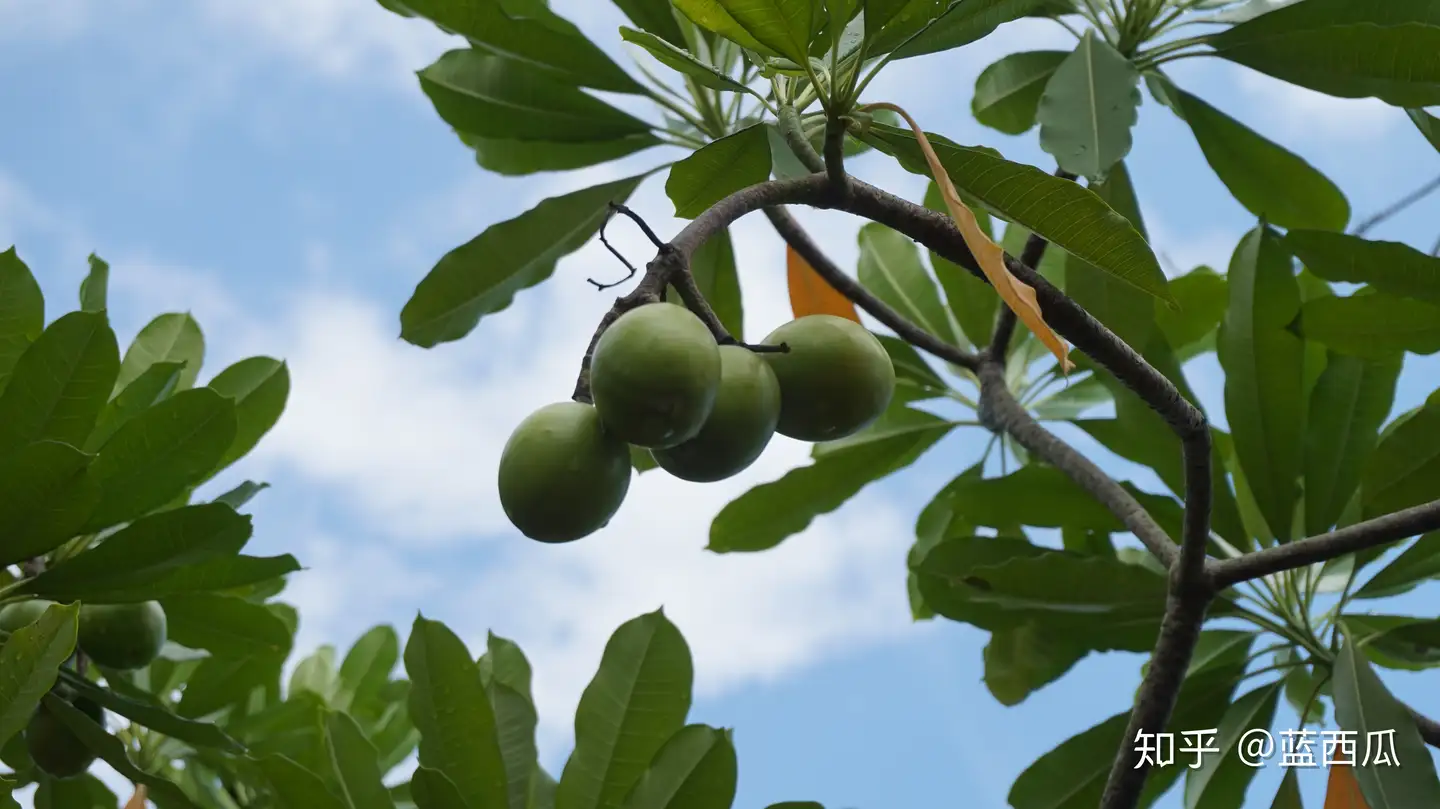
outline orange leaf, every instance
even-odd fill
[[[897,105],[883,102],[867,105],[862,109],[889,109],[904,118],[912,130],[921,149],[952,217],[985,276],[1005,303],[1030,330],[1057,357],[1064,375],[1075,366],[1068,356],[1069,346],[1044,322],[1034,288],[1016,278],[1004,265],[1004,250],[993,242],[980,227],[972,211],[962,202],[956,189],[923,131],[909,114]]]
[[[860,319],[853,303],[829,284],[792,248],[787,245],[786,252],[788,290],[793,314],[797,318],[817,314],[828,314],[848,319],[859,323]]]
[[[1330,765],[1326,797],[1323,809],[1369,809],[1351,766],[1342,764]]]

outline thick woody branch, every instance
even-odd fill
[[[788,211],[782,205],[763,209],[777,233],[832,287],[910,344],[943,360],[971,370],[978,369],[978,358],[973,354],[942,340],[921,328],[881,301],[830,260]]]
[[[1275,573],[1333,559],[1349,553],[1370,549],[1440,528],[1440,499],[1428,503],[1362,522],[1324,534],[1265,549],[1240,557],[1210,562],[1210,571],[1216,585],[1222,588]]]
[[[1407,709],[1416,723],[1421,739],[1431,746],[1440,748],[1440,723],[1407,707]]]

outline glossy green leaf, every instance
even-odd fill
[[[102,448],[91,466],[91,474],[103,493],[87,525],[96,529],[133,519],[170,502],[185,489],[203,481],[233,443],[237,428],[235,403],[212,390],[201,388],[182,392],[154,406],[122,425]]]
[[[693,219],[717,202],[735,191],[766,180],[771,173],[771,155],[765,128],[757,124],[712,142],[672,166],[665,188],[668,196],[675,205],[677,218]]]
[[[1348,200],[1336,185],[1301,157],[1262,136],[1194,95],[1172,86],[1169,95],[1177,111],[1190,127],[1208,163],[1236,200],[1255,216],[1286,229],[1309,228],[1330,231],[1343,231],[1351,215]]]
[[[733,244],[728,228],[711,236],[692,255],[690,263],[691,271],[697,286],[731,336],[743,342],[744,309]]]
[[[1353,594],[1353,598],[1380,598],[1403,594],[1412,590],[1419,585],[1440,575],[1440,532],[1430,532],[1422,536],[1412,545],[1379,571]]]
[[[183,362],[158,362],[151,365],[127,385],[104,406],[84,447],[87,452],[98,452],[120,427],[136,416],[177,392],[185,366]]]
[[[1111,400],[1110,393],[1097,377],[1093,375],[1074,381],[1036,401],[1029,409],[1038,420],[1072,420],[1080,417],[1094,408]]]
[[[735,796],[738,772],[736,753],[727,731],[703,725],[689,725],[679,730],[664,743],[621,805],[625,809],[730,809]]]
[[[973,346],[986,346],[992,337],[996,316],[1000,303],[999,296],[991,286],[965,269],[930,251],[930,263],[935,275],[944,291],[947,305],[961,333]],[[927,208],[948,214],[948,209],[937,184],[932,180],[928,185],[924,203]],[[977,205],[972,210],[983,230],[989,234],[991,223],[988,211]]]
[[[1289,768],[1283,777],[1274,799],[1269,809],[1304,809],[1298,784],[1297,772],[1296,768]]]
[[[1179,307],[1178,311],[1172,311],[1157,319],[1156,323],[1172,349],[1179,352],[1193,345],[1215,331],[1223,319],[1228,303],[1228,290],[1225,277],[1208,267],[1202,266],[1171,280],[1169,287]]]
[[[138,378],[151,366],[157,363],[183,363],[184,367],[175,386],[176,391],[187,390],[193,386],[203,363],[205,344],[203,334],[197,321],[188,313],[170,313],[157,316],[142,329],[126,350],[114,388],[114,393],[118,393]]]
[[[1044,0],[927,0],[911,0],[868,51],[872,56],[893,50],[896,59],[908,58],[959,48],[986,37],[1002,24],[1031,14],[1043,5]]]
[[[741,28],[757,41],[775,52],[798,62],[808,59],[810,39],[816,27],[819,4],[816,0],[714,0]],[[678,0],[676,6],[685,9],[686,0]],[[710,29],[725,35],[724,31]]]
[[[1440,119],[1422,109],[1415,108],[1406,110],[1406,112],[1424,137],[1438,150],[1440,150]]]
[[[69,729],[71,733],[122,777],[147,787],[151,798],[155,803],[178,809],[196,809],[194,805],[172,781],[140,769],[129,757],[125,745],[117,738],[107,733],[87,715],[56,695],[52,693],[44,696],[43,705]]]
[[[1066,294],[1132,347],[1144,347],[1155,329],[1156,307],[1152,296],[1071,254],[1065,254],[1064,287]],[[1124,161],[1114,164],[1103,182],[1091,186],[1095,193],[1114,210],[1126,218],[1143,237],[1147,233],[1129,172]]]
[[[861,284],[906,319],[948,344],[955,345],[961,342],[956,327],[940,297],[939,291],[920,260],[918,249],[912,240],[887,226],[871,222],[861,227],[859,234],[859,259],[857,275]]]
[[[207,387],[234,401],[237,428],[234,439],[218,463],[216,471],[223,469],[250,452],[279,419],[284,410],[290,389],[289,369],[284,362],[267,357],[258,356],[242,360],[228,367],[208,383]]]
[[[35,441],[50,439],[82,447],[109,395],[119,366],[118,347],[104,313],[72,312],[53,321],[15,362],[11,376],[0,397],[0,453],[12,451]]]
[[[406,16],[419,16],[431,20],[442,30],[463,36],[479,48],[534,65],[568,84],[621,93],[643,93],[644,89],[575,26],[552,12],[543,4],[535,4],[524,16],[507,14],[498,0],[380,0],[382,6]]]
[[[0,650],[0,702],[0,746],[26,726],[41,700],[54,684],[61,664],[70,657],[75,648],[78,624],[79,604],[56,604],[48,606],[36,622],[12,632]]]
[[[1056,70],[1069,56],[1069,52],[1047,50],[1012,53],[991,64],[978,76],[971,105],[972,113],[978,122],[1007,134],[1016,135],[1022,134],[1035,126],[1038,107],[1047,83]]]
[[[4,526],[4,539],[0,546],[0,565],[11,565],[49,552],[74,535],[86,520],[97,501],[99,492],[86,473],[92,457],[66,444],[54,441],[41,441],[23,447],[0,458],[0,526]]]
[[[319,697],[326,704],[338,685],[336,674],[335,660],[336,652],[333,645],[323,644],[299,662],[291,674],[287,690],[287,694],[297,694],[301,692],[308,692]]]
[[[1319,723],[1323,722],[1325,717],[1325,703],[1318,698],[1319,689],[1324,682],[1320,677],[1329,678],[1329,673],[1320,674],[1314,666],[1301,664],[1290,669],[1284,678],[1284,689],[1286,698],[1297,717],[1304,711],[1306,724]],[[1277,662],[1293,662],[1293,652],[1283,652],[1276,657]]]
[[[1440,259],[1398,242],[1374,241],[1347,234],[1305,230],[1290,230],[1285,237],[1285,245],[1314,275],[1331,282],[1364,283],[1383,293],[1415,299],[1440,306]]]
[[[627,135],[598,141],[568,142],[488,138],[457,131],[459,139],[474,151],[477,165],[486,170],[504,176],[523,176],[546,172],[566,171],[593,166],[622,158],[659,145],[663,142],[651,133]]]
[[[575,716],[575,748],[564,768],[556,796],[556,805],[568,809],[611,809],[618,807],[665,742],[683,726],[691,704],[693,672],[690,650],[679,630],[658,610],[623,623],[608,641],[597,672],[582,694]]]
[[[399,659],[399,639],[394,629],[388,625],[378,625],[366,631],[350,648],[341,664],[339,672],[339,688],[333,704],[340,710],[365,710],[381,701],[382,690],[388,681]]]
[[[474,806],[499,807],[506,803],[505,769],[496,735],[495,714],[480,678],[477,666],[458,637],[443,624],[417,616],[405,648],[404,661],[410,679],[409,708],[415,726],[420,732],[419,760],[422,766],[434,768],[451,780],[468,803]]]
[[[529,661],[516,643],[491,632],[487,637],[487,650],[478,661],[480,675],[484,684],[488,687],[493,683],[499,683],[511,688],[528,700],[532,698],[531,693],[532,670]]]
[[[213,498],[211,502],[225,504],[238,511],[248,503],[255,496],[269,487],[268,483],[246,480],[224,493]]]
[[[1357,750],[1366,750],[1370,755],[1357,755],[1357,763],[1370,759],[1370,763],[1355,767],[1354,772],[1370,809],[1390,809],[1440,805],[1440,783],[1430,752],[1422,740],[1407,708],[1392,696],[1363,655],[1359,653],[1353,638],[1348,635],[1335,660],[1333,688],[1337,725],[1356,734]],[[1382,764],[1373,760],[1373,752],[1361,745],[1371,742],[1369,734],[1393,731],[1393,753],[1400,766]]]
[[[31,271],[19,257],[14,246],[0,253],[0,392],[3,390],[15,364],[26,349],[42,332],[45,326],[43,294]]]
[[[33,798],[34,809],[116,809],[119,799],[106,785],[89,772],[67,779],[42,778],[38,783]],[[0,798],[0,806],[7,806]],[[10,806],[18,806],[11,801]]]
[[[417,809],[470,809],[453,782],[438,770],[421,766],[416,769],[411,781],[411,790]]]
[[[697,84],[714,90],[745,93],[752,92],[748,87],[723,73],[711,65],[697,59],[688,52],[653,34],[622,26],[620,32],[623,39],[642,48],[662,64],[694,80]]]
[[[1001,528],[1016,524],[1054,528],[1068,527],[1113,532],[1125,531],[1118,518],[1090,494],[1057,468],[1032,463],[1002,477],[958,479],[948,488],[951,507],[973,525]],[[1162,499],[1154,496],[1141,496],[1141,502]]]
[[[59,562],[23,584],[15,592],[55,600],[80,599],[102,603],[105,594],[120,590],[141,589],[161,578],[213,558],[237,553],[251,535],[251,519],[222,504],[202,504],[157,513],[137,520],[90,549]],[[135,600],[149,600],[150,595]]]
[[[213,723],[195,721],[177,716],[152,696],[144,694],[133,697],[120,694],[111,688],[103,688],[81,677],[62,672],[62,678],[67,686],[80,695],[92,700],[107,710],[157,732],[200,748],[210,748],[234,752],[243,750],[238,742]]]
[[[549,278],[558,259],[579,249],[595,235],[605,218],[610,202],[623,203],[644,177],[636,176],[547,199],[519,216],[492,226],[474,239],[446,254],[420,283],[401,313],[401,335],[406,341],[425,348],[460,339],[470,333],[485,315],[506,309],[517,292]]]
[[[1303,474],[1305,510],[1305,534],[1312,535],[1323,533],[1335,525],[1359,485],[1362,471],[1377,444],[1379,430],[1391,410],[1402,363],[1399,354],[1383,360],[1370,360],[1330,352],[1326,365],[1310,397],[1306,428]]]
[[[915,530],[916,539],[907,553],[907,591],[914,621],[929,620],[935,617],[935,612],[926,602],[920,588],[919,577],[915,569],[927,553],[946,537],[974,534],[975,526],[967,522],[964,514],[958,511],[951,499],[951,492],[958,486],[963,486],[966,480],[983,477],[984,463],[976,463],[961,473],[936,494],[922,510],[916,521]]]
[[[264,607],[237,597],[214,594],[193,593],[168,597],[161,602],[167,614],[168,634],[170,640],[193,649],[203,649],[220,656],[242,656],[258,652],[289,653],[291,645],[291,634],[284,622]]]
[[[1073,643],[1061,633],[1050,631],[1041,623],[1032,622],[1011,628],[999,628],[993,632],[983,654],[985,684],[992,695],[1003,705],[1012,706],[1019,704],[1032,693],[1062,677],[1090,651],[1082,645]]]
[[[495,713],[497,738],[505,770],[509,809],[527,809],[532,791],[537,759],[535,731],[538,720],[535,709],[528,696],[501,682],[491,682],[486,687]]]
[[[280,809],[351,809],[325,785],[323,778],[283,755],[268,755],[258,759],[256,763],[275,793]]]
[[[763,56],[778,55],[778,52],[756,39],[729,11],[721,0],[672,0],[674,7],[693,23],[700,28],[723,37]]]
[[[657,37],[677,48],[685,47],[686,42],[676,17],[670,0],[611,0],[633,23],[645,32]]]
[[[472,48],[450,50],[419,74],[420,85],[442,119],[461,132],[484,138],[562,142],[592,142],[648,133],[649,125],[631,115],[578,89],[572,84],[555,79],[527,63]]]
[[[1290,83],[1333,96],[1348,98],[1376,97],[1394,106],[1422,107],[1440,105],[1440,27],[1440,5],[1434,0],[1389,0],[1383,3],[1356,3],[1349,0],[1305,0],[1262,15],[1207,38],[1216,55]]]
[[[1114,165],[1125,158],[1132,146],[1131,130],[1138,119],[1140,75],[1132,63],[1093,31],[1087,31],[1073,52],[1055,69],[1040,98],[1036,118],[1039,124],[1039,140],[1042,149],[1053,156],[1063,170],[1097,181],[1102,181]]]
[[[896,373],[896,398],[905,398],[908,402],[935,398],[945,395],[950,388],[936,373],[915,348],[905,341],[886,335],[875,335],[889,356]]]
[[[1362,477],[1363,509],[1366,516],[1378,516],[1434,500],[1440,489],[1440,396],[1432,395],[1423,408],[1381,441],[1367,463]]]
[[[725,506],[712,521],[707,549],[718,553],[762,551],[805,529],[815,517],[835,510],[869,484],[911,464],[952,429],[951,423],[934,415],[904,407],[893,408],[882,421],[848,439],[846,443],[819,456],[810,465],[791,470],[780,479],[754,487]]]
[[[956,146],[927,133],[944,168],[958,188],[1005,218],[1045,237],[1054,245],[1167,302],[1171,299],[1163,272],[1143,236],[1122,215],[1114,211],[1092,191],[1024,164],[1012,163],[981,149]],[[906,170],[929,177],[929,171],[912,133],[873,123],[864,139],[885,153],[895,156]]]
[[[108,286],[110,265],[96,254],[92,253],[87,258],[90,270],[86,277],[82,280],[79,291],[79,300],[82,311],[93,312],[98,312],[107,310]]]
[[[395,809],[394,804],[382,779],[383,774],[377,763],[377,751],[354,720],[347,713],[331,711],[326,714],[324,728],[325,747],[331,763],[344,809]]]
[[[1187,774],[1184,791],[1185,809],[1228,809],[1243,805],[1246,791],[1257,772],[1253,759],[1253,752],[1247,751],[1242,755],[1240,743],[1252,729],[1269,731],[1274,718],[1281,690],[1279,681],[1258,687],[1235,700],[1227,709],[1212,740],[1219,752],[1205,754],[1200,767]]]
[[[1306,395],[1303,377],[1304,343],[1287,329],[1301,307],[1291,259],[1276,234],[1263,225],[1247,234],[1235,251],[1228,273],[1229,307],[1217,341],[1219,360],[1225,371],[1225,406],[1238,461],[1251,491],[1272,535],[1282,541],[1289,541],[1303,459]]]
[[[1323,297],[1306,302],[1301,311],[1299,329],[1305,337],[1340,352],[1377,359],[1402,351],[1428,355],[1440,351],[1440,306],[1413,299],[1382,293],[1364,294],[1363,288],[1360,293],[1344,297],[1336,296]]]

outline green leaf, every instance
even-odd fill
[[[1184,793],[1186,809],[1226,809],[1242,806],[1246,792],[1257,771],[1251,752],[1241,753],[1240,742],[1253,729],[1268,731],[1274,718],[1281,690],[1281,683],[1277,681],[1259,687],[1238,698],[1229,706],[1219,724],[1212,742],[1219,752],[1205,754],[1200,767],[1187,775]],[[1245,756],[1252,757],[1247,763]]]
[[[301,660],[292,673],[288,684],[287,693],[292,695],[302,692],[308,692],[314,694],[327,704],[337,685],[335,666],[335,648],[331,645],[325,644],[318,647],[313,653]]]
[[[744,49],[754,51],[763,56],[771,56],[779,54],[775,50],[757,40],[747,29],[730,14],[722,0],[672,0],[674,7],[699,28],[712,32],[740,45]]]
[[[80,695],[90,699],[110,711],[171,738],[191,744],[199,748],[210,748],[240,753],[243,747],[213,723],[185,719],[173,713],[160,702],[146,694],[145,698],[125,696],[107,688],[102,688],[79,676],[67,676],[68,672],[62,672],[62,678],[67,686]]]
[[[148,368],[109,401],[102,410],[84,447],[87,452],[98,452],[120,427],[136,416],[174,394],[179,388],[180,379],[185,367],[184,362],[156,362]]]
[[[552,12],[542,4],[533,4],[524,15],[509,15],[497,0],[380,0],[382,6],[405,16],[419,16],[431,20],[443,31],[463,36],[478,48],[530,64],[569,84],[622,93],[643,93],[644,89],[575,26]]]
[[[61,665],[74,652],[78,623],[79,604],[54,604],[47,607],[38,620],[11,633],[0,649],[0,720],[0,746],[8,741],[25,727],[43,697],[53,686]]]
[[[96,254],[92,253],[87,257],[90,269],[89,273],[80,285],[79,296],[82,311],[93,312],[101,312],[107,309],[107,297],[110,265]]]
[[[1000,301],[996,292],[988,283],[973,275],[968,271],[929,250],[931,266],[945,293],[947,305],[961,333],[972,345],[983,346],[990,342]],[[924,203],[927,208],[948,215],[948,209],[937,184],[932,180],[928,185]],[[988,212],[978,205],[972,207],[967,203],[988,236],[992,230]]]
[[[1301,311],[1299,327],[1304,336],[1342,353],[1379,359],[1400,351],[1427,355],[1440,351],[1440,306],[1412,299],[1378,292],[1369,294],[1363,289],[1354,295],[1321,297],[1305,303]]]
[[[347,713],[330,711],[326,714],[324,728],[325,747],[333,769],[344,809],[394,809],[395,805],[382,779],[383,774],[377,763],[378,753],[354,720]]]
[[[56,695],[51,693],[44,696],[43,705],[70,730],[72,734],[121,776],[137,784],[144,784],[148,789],[151,799],[157,804],[178,809],[195,809],[195,806],[175,784],[167,779],[149,773],[135,765],[128,756],[125,745],[84,713]]]
[[[573,85],[550,77],[532,65],[472,48],[450,50],[418,74],[421,87],[442,119],[459,131],[483,138],[561,142],[592,142],[648,133],[651,127],[643,121],[580,90]]]
[[[917,246],[908,237],[884,225],[871,222],[861,227],[858,239],[860,251],[857,276],[860,282],[877,297],[908,320],[942,341],[956,346],[961,339],[936,287],[920,260]]]
[[[1070,527],[1117,533],[1126,530],[1120,520],[1089,493],[1055,467],[1031,464],[999,478],[967,478],[953,482],[948,488],[950,506],[973,525],[1002,528],[1016,524],[1053,528]],[[1143,503],[1154,496],[1141,497]]]
[[[1290,230],[1285,237],[1285,245],[1313,273],[1323,279],[1334,282],[1365,283],[1382,293],[1416,299],[1440,306],[1440,257],[1431,256],[1402,243],[1368,240],[1347,234],[1305,230]]]
[[[633,23],[645,32],[660,39],[676,48],[684,48],[686,42],[669,0],[611,0]]]
[[[916,349],[907,342],[891,336],[875,335],[889,356],[896,373],[897,381],[897,398],[905,397],[909,401],[916,401],[944,396],[950,388],[920,355]]]
[[[1440,489],[1440,396],[1432,395],[1423,408],[1382,440],[1370,457],[1362,478],[1363,506],[1365,517],[1378,516],[1432,501]]]
[[[438,770],[420,766],[416,770],[411,779],[411,790],[417,809],[470,809],[453,782]]]
[[[1220,362],[1225,371],[1225,406],[1238,461],[1255,500],[1274,538],[1288,542],[1299,489],[1305,434],[1306,393],[1303,375],[1304,343],[1286,328],[1300,310],[1299,290],[1290,259],[1277,235],[1263,224],[1245,236],[1233,255],[1228,274],[1229,307],[1216,344]]]
[[[786,538],[805,529],[815,517],[833,511],[871,483],[911,464],[952,429],[953,425],[935,415],[902,407],[893,409],[875,425],[845,440],[844,444],[825,453],[808,466],[793,469],[778,480],[756,486],[722,508],[712,522],[707,549],[717,553],[762,551],[776,546]]]
[[[1390,765],[1371,763],[1355,767],[1354,772],[1370,809],[1396,809],[1411,807],[1440,805],[1440,782],[1428,749],[1422,740],[1407,708],[1392,696],[1365,658],[1359,654],[1354,639],[1348,634],[1336,660],[1332,677],[1337,725],[1356,734],[1357,750],[1364,749],[1361,745],[1370,741],[1369,734],[1393,731],[1394,760]],[[1371,757],[1357,754],[1357,763]]]
[[[1060,65],[1070,56],[1070,52],[1048,50],[1011,53],[987,67],[977,78],[971,108],[975,119],[982,124],[1010,135],[1022,134],[1035,126],[1038,108],[1047,83]]]
[[[709,64],[702,62],[681,48],[653,34],[622,26],[620,32],[623,39],[642,48],[662,64],[694,80],[698,84],[712,90],[746,93],[753,93],[748,87],[723,73]]]
[[[1397,355],[1385,360],[1368,360],[1330,352],[1325,367],[1310,397],[1306,428],[1304,468],[1305,534],[1310,535],[1322,534],[1336,524],[1360,482],[1362,470],[1377,444],[1379,430],[1391,410],[1403,358]]]
[[[1222,321],[1228,304],[1228,290],[1225,277],[1207,266],[1201,266],[1184,275],[1170,280],[1169,287],[1180,309],[1157,319],[1156,323],[1174,351],[1179,352],[1193,345],[1214,332]]]
[[[1009,707],[1023,702],[1030,694],[1059,679],[1090,651],[1072,642],[1062,634],[1048,631],[1043,624],[1032,622],[1012,628],[1001,628],[994,631],[983,653],[985,683],[990,692],[1000,703]]]
[[[537,718],[535,709],[526,695],[503,683],[493,682],[486,686],[495,712],[497,737],[505,769],[509,809],[527,809],[535,775],[537,756],[535,737]]]
[[[986,37],[1002,24],[1031,14],[1044,4],[1046,0],[949,0],[912,0],[866,53],[876,55],[893,50],[896,60],[959,48]]]
[[[1350,0],[1305,0],[1259,16],[1207,38],[1216,55],[1287,82],[1333,96],[1348,98],[1375,97],[1398,107],[1425,107],[1440,104],[1440,62],[1434,55],[1440,52],[1440,17],[1436,0],[1389,0],[1383,3],[1355,3]]]
[[[399,639],[394,629],[388,625],[378,625],[368,630],[352,646],[342,662],[339,672],[339,687],[333,704],[339,709],[365,711],[381,702],[382,691],[399,659]]]
[[[191,649],[203,649],[220,656],[242,656],[258,652],[289,653],[291,646],[291,633],[283,621],[263,606],[232,596],[196,593],[168,597],[162,601],[167,617],[169,639]]]
[[[487,635],[487,651],[478,662],[480,675],[484,684],[488,687],[493,683],[502,684],[514,690],[528,700],[532,700],[531,691],[532,669],[525,655],[518,645],[510,640],[496,635],[492,632]]]
[[[351,809],[327,788],[322,778],[284,755],[269,755],[259,758],[255,762],[273,789],[278,800],[279,809]]]
[[[1353,598],[1379,598],[1399,595],[1413,590],[1416,586],[1440,575],[1440,531],[1424,534],[1412,545],[1379,571],[1353,594]]]
[[[1283,777],[1270,809],[1304,809],[1298,784],[1297,769],[1289,768]]]
[[[238,511],[250,501],[256,494],[270,487],[268,483],[258,483],[247,479],[230,490],[214,498],[211,502],[225,504]]]
[[[712,142],[672,166],[665,188],[667,195],[676,206],[676,217],[693,219],[717,202],[735,191],[766,180],[771,173],[771,157],[768,139],[764,127],[757,124]]]
[[[17,361],[33,341],[41,335],[45,327],[43,294],[31,271],[17,255],[15,247],[0,252],[0,391],[2,391]]]
[[[575,716],[575,749],[564,767],[556,796],[556,805],[570,809],[611,809],[618,807],[666,741],[682,727],[691,704],[693,667],[689,648],[679,630],[658,610],[623,623],[608,641],[597,673],[582,694]]]
[[[445,254],[418,286],[401,313],[402,339],[425,348],[462,338],[475,328],[482,316],[503,310],[509,305],[515,293],[547,279],[560,258],[579,249],[594,236],[605,219],[610,202],[623,203],[643,179],[641,175],[546,199],[518,217],[493,225],[471,241]]]
[[[14,564],[49,552],[74,535],[87,519],[98,498],[98,490],[86,473],[92,457],[66,444],[53,441],[41,441],[23,447],[0,459],[0,526],[4,526],[4,541],[0,545],[0,565]]]
[[[1440,150],[1440,118],[1429,114],[1425,110],[1417,108],[1406,109],[1406,112],[1424,137],[1438,150]]]
[[[1040,98],[1036,117],[1041,148],[1055,157],[1061,169],[1097,181],[1103,181],[1113,166],[1125,158],[1132,146],[1131,130],[1138,119],[1140,76],[1133,63],[1088,29],[1074,51],[1055,69]]]
[[[679,730],[664,743],[621,805],[626,809],[730,809],[735,796],[738,770],[735,750],[729,738],[729,732],[704,725],[689,725]]]
[[[66,779],[43,778],[38,783],[33,797],[35,809],[115,809],[118,804],[118,797],[99,779],[87,772],[78,776]],[[8,805],[0,801],[0,806],[18,806],[11,801]]]
[[[690,265],[697,286],[731,336],[742,341],[744,317],[742,297],[731,234],[727,228],[711,236],[693,254]]]
[[[496,719],[490,700],[481,681],[477,667],[459,638],[443,624],[417,616],[404,652],[405,667],[410,679],[409,708],[415,726],[420,732],[419,760],[422,766],[434,768],[451,780],[469,805],[479,807],[501,807],[506,803],[505,769],[496,735]]]
[[[811,35],[815,31],[819,4],[813,0],[715,0],[734,21],[757,42],[780,54],[798,62],[803,62],[808,58]],[[684,10],[689,3],[684,0],[677,0],[676,5]],[[711,29],[723,35],[727,35],[725,31]]]
[[[1071,298],[1123,340],[1133,347],[1143,347],[1148,343],[1156,321],[1155,300],[1150,295],[1071,254],[1065,254],[1064,289]],[[1143,237],[1147,233],[1126,164],[1121,161],[1114,164],[1103,183],[1092,183],[1092,190],[1114,210],[1126,218]]]
[[[279,419],[287,402],[290,385],[288,367],[284,362],[267,357],[258,356],[242,360],[228,367],[208,383],[207,387],[233,400],[237,426],[234,440],[221,458],[215,471],[222,469],[248,454]]]
[[[119,365],[118,348],[104,313],[72,312],[53,321],[16,361],[9,381],[0,397],[0,452],[8,452],[38,440],[51,439],[75,446],[82,446],[107,400]]]
[[[150,408],[121,426],[100,451],[89,470],[102,491],[101,498],[87,525],[94,530],[134,519],[173,500],[176,496],[205,479],[233,443],[237,429],[235,403],[212,390],[201,388],[182,392]]]
[[[459,139],[475,152],[476,162],[481,168],[503,176],[524,176],[544,172],[565,171],[592,166],[618,159],[661,144],[660,139],[649,133],[629,135],[599,141],[567,142],[486,138],[457,131]]]
[[[1331,181],[1302,158],[1269,140],[1195,96],[1172,86],[1168,91],[1175,109],[1190,127],[1208,163],[1236,200],[1255,216],[1285,229],[1312,228],[1328,231],[1342,231],[1351,217],[1350,206],[1342,191]]]
[[[251,535],[251,519],[222,504],[201,504],[157,513],[137,520],[99,544],[54,565],[38,575],[26,581],[14,592],[53,600],[82,599],[88,602],[105,603],[105,594],[142,589],[167,575],[190,570],[194,565],[216,557],[237,553]],[[148,600],[154,596],[143,595],[133,600]]]
[[[116,380],[113,393],[118,393],[138,378],[151,366],[157,363],[183,363],[184,367],[175,386],[176,391],[188,390],[193,386],[202,365],[205,347],[204,338],[198,323],[187,313],[172,313],[159,315],[142,329],[127,349]]]
[[[1093,192],[1073,182],[1053,176],[1030,166],[1009,162],[982,149],[962,147],[926,133],[946,171],[956,186],[1007,220],[1043,236],[1054,245],[1167,302],[1172,301],[1162,269],[1142,235],[1121,215],[1112,209]],[[873,123],[864,139],[880,150],[897,158],[906,170],[929,177],[929,171],[912,133]]]

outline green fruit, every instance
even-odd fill
[[[70,778],[84,773],[96,757],[59,717],[42,704],[32,716],[25,732],[26,748],[32,760],[41,771],[54,778]],[[99,705],[88,699],[82,697],[69,700],[71,704],[103,727],[104,711]]]
[[[156,600],[137,603],[105,605],[82,605],[79,616],[78,645],[96,664],[113,669],[128,670],[143,668],[158,657],[167,637],[167,620],[164,610]]]
[[[783,398],[777,433],[810,442],[835,440],[851,435],[874,422],[885,411],[893,395],[896,379],[892,362],[879,341],[869,331],[854,321],[831,315],[811,315],[788,322],[771,333],[764,342],[769,345],[788,344],[789,352],[764,354],[778,380]]]
[[[726,345],[719,348],[721,363],[721,379],[713,408],[701,431],[691,440],[671,448],[653,450],[652,455],[659,466],[678,478],[696,482],[711,482],[730,477],[752,464],[761,454],[774,434],[781,412],[780,385],[769,365],[755,353],[743,347]]]
[[[39,599],[33,599],[8,605],[0,610],[0,629],[9,632],[14,632],[33,623],[41,617],[48,607],[56,602]]]
[[[630,450],[624,441],[604,428],[596,408],[576,402],[562,402],[544,406],[527,417],[512,433],[503,451],[499,466],[498,483],[502,508],[512,523],[527,537],[549,544],[575,541],[605,526],[623,503],[631,479]]]
[[[647,448],[670,448],[694,437],[702,428],[715,400],[721,373],[720,357],[714,337],[700,319],[684,307],[667,303],[647,304],[625,313],[604,331],[597,344],[592,359],[590,382],[595,407],[609,430],[628,443]]]

